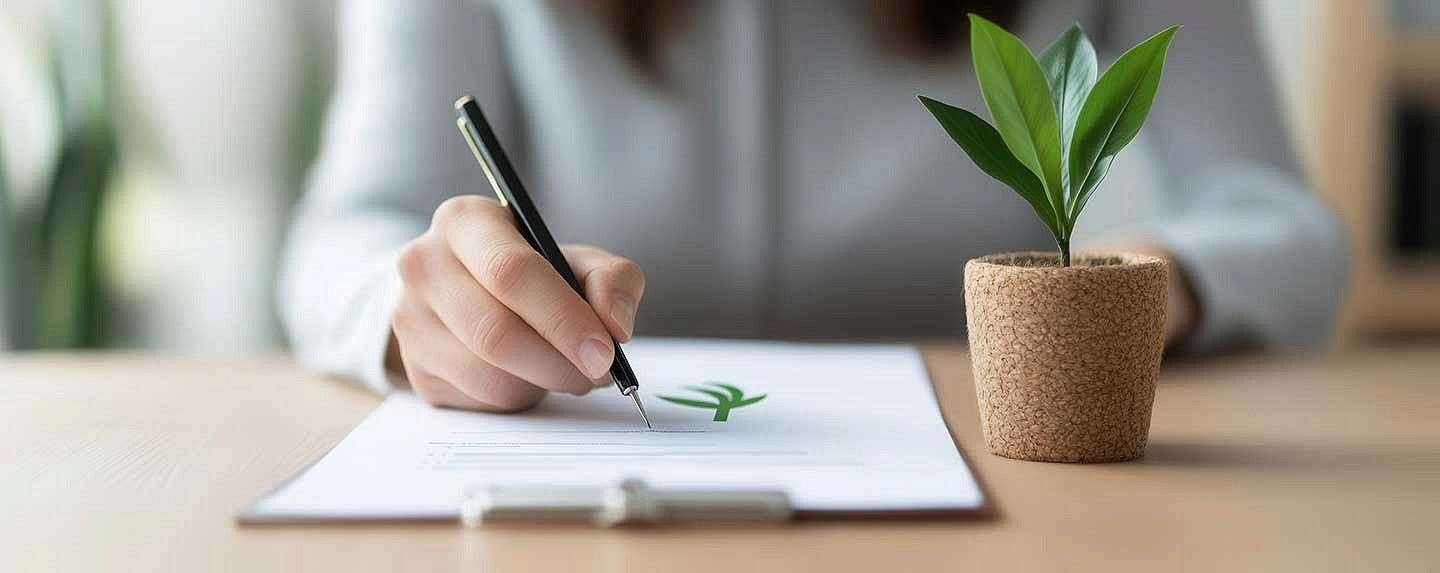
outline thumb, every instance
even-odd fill
[[[645,286],[645,276],[639,265],[632,261],[596,247],[585,245],[569,245],[561,247],[585,293],[586,298],[613,338],[621,342],[629,340],[633,334],[637,311]]]

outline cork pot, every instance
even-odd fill
[[[1131,254],[1074,256],[1071,267],[1059,267],[1055,253],[1008,253],[968,261],[964,279],[969,341],[983,433],[989,450],[996,455],[1023,460],[1061,462],[1113,462],[1136,459],[1144,454],[1163,346],[1168,272],[1163,258]]]

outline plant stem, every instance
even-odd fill
[[[1068,239],[1057,239],[1057,244],[1061,254],[1061,267],[1067,267],[1071,266],[1071,261],[1070,244]]]

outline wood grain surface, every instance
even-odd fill
[[[489,571],[780,571],[1095,570],[1436,571],[1440,563],[1440,347],[1369,348],[1318,359],[1231,358],[1216,362],[1167,364],[1161,376],[1149,451],[1141,461],[1108,465],[1059,465],[1008,460],[984,453],[967,355],[960,346],[932,345],[925,352],[950,427],[995,500],[997,516],[989,520],[834,522],[772,527],[606,531],[577,527],[512,527],[479,531],[443,525],[367,525],[255,528],[234,526],[235,511],[333,446],[379,402],[373,395],[304,371],[284,357],[198,359],[118,354],[8,355],[0,358],[0,571]]]

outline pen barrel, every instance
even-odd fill
[[[617,342],[614,347],[615,353],[615,358],[610,368],[610,372],[615,383],[622,393],[628,395],[633,389],[638,387],[637,379],[623,351]]]

